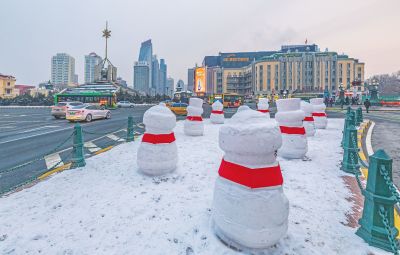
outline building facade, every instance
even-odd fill
[[[195,84],[195,68],[189,68],[187,73],[188,77],[187,86],[191,91]]]
[[[141,62],[139,61],[134,63],[134,89],[138,91],[140,93],[144,95],[149,94],[150,92],[150,86],[149,88],[150,80],[150,74],[149,76],[150,70],[150,66],[148,62],[144,61]]]
[[[93,52],[88,55],[85,55],[84,77],[85,84],[86,83],[93,83],[95,80],[95,70],[96,66],[100,64],[102,60],[102,58],[95,53]]]
[[[151,72],[152,76],[151,81],[151,90],[150,94],[153,96],[157,94],[158,94],[159,90],[160,82],[159,84],[160,76],[160,68],[158,59],[156,55],[153,55],[151,67]]]
[[[174,83],[174,79],[170,77],[168,77],[167,80],[167,88],[166,86],[167,95],[172,98],[173,97],[173,93],[175,90]]]
[[[52,57],[51,62],[51,83],[57,86],[67,86],[76,85],[77,83],[77,77],[75,73],[75,59],[69,55],[65,53],[57,53],[56,55]]]
[[[15,86],[16,78],[10,75],[5,75],[0,73],[0,98],[3,99],[10,99],[15,97],[16,95]]]
[[[280,94],[283,90],[287,90],[291,93],[310,92],[328,92],[332,94],[338,93],[340,85],[345,89],[363,91],[363,86],[354,87],[356,83],[360,84],[364,84],[364,64],[357,59],[351,58],[346,55],[340,55],[335,52],[327,51],[321,52],[316,44],[311,45],[292,45],[282,46],[280,51],[276,51],[225,53],[221,53],[217,56],[206,56],[203,61],[203,65],[206,69],[206,95],[225,93],[234,93],[247,96],[274,94]]]
[[[167,65],[165,61],[165,59],[160,59],[160,63],[159,80],[159,84],[158,91],[157,93],[161,95],[168,95],[167,82]]]
[[[149,40],[142,42],[141,45],[140,49],[139,54],[138,62],[142,62],[140,63],[146,62],[149,66],[149,76],[148,81],[149,79],[149,84],[146,86],[150,87],[147,89],[150,90],[150,88],[152,85],[152,69],[153,51],[152,42],[150,38]],[[148,93],[151,91],[147,92]]]

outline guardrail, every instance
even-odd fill
[[[45,159],[48,156],[58,152],[68,141],[72,141],[72,150],[62,159],[56,162],[49,168],[46,171],[34,174],[35,175],[24,182],[9,188],[3,189],[0,188],[0,196],[4,195],[33,182],[41,180],[58,171],[85,166],[84,142],[83,135],[86,134],[107,135],[115,133],[125,127],[127,131],[126,137],[114,140],[113,139],[113,144],[101,150],[105,151],[109,149],[113,146],[121,142],[129,142],[134,141],[134,124],[133,117],[129,115],[127,123],[120,127],[116,131],[104,133],[84,131],[79,123],[75,124],[73,132],[68,137],[62,141],[53,149],[47,153],[39,156],[28,162],[6,169],[0,169],[0,177],[5,174],[18,171],[31,164]],[[136,126],[140,127],[140,123]],[[62,163],[64,166],[60,167]],[[99,154],[99,152],[93,154]]]
[[[362,216],[359,220],[360,227],[355,233],[370,245],[392,252],[395,254],[400,254],[399,249],[399,244],[396,238],[398,231],[395,226],[394,220],[395,206],[400,203],[400,194],[392,179],[392,159],[388,156],[384,150],[379,150],[369,157],[368,164],[360,157],[357,127],[362,123],[362,112],[357,108],[357,113],[348,107],[346,115],[343,134],[342,144],[344,151],[342,165],[341,169],[348,173],[354,174],[362,195],[364,196],[364,206]],[[365,188],[361,179],[362,171],[360,171],[360,163],[363,167],[368,169]]]

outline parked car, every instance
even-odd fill
[[[177,115],[186,115],[187,113],[187,108],[188,104],[184,103],[174,103],[169,107],[171,111],[175,113]]]
[[[111,117],[111,113],[110,111],[106,109],[102,109],[100,106],[96,105],[91,105],[86,104],[78,106],[68,109],[66,115],[66,119],[71,122],[82,121],[90,122],[91,121],[97,119],[110,119]]]
[[[85,105],[81,102],[75,101],[72,102],[60,102],[55,105],[51,107],[51,115],[55,117],[57,119],[61,118],[65,118],[67,110],[73,107]]]
[[[117,107],[122,108],[133,108],[134,106],[134,104],[128,101],[121,101],[117,102]]]

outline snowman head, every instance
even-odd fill
[[[203,107],[202,109],[203,101],[203,100],[199,98],[190,98],[189,101],[189,105],[187,108],[188,117],[189,116],[200,116],[203,112]]]
[[[147,133],[158,134],[164,134],[171,133],[176,125],[176,117],[169,108],[166,107],[165,104],[161,104],[152,107],[145,112],[143,117],[143,121]]]
[[[219,111],[223,110],[223,104],[218,100],[217,100],[212,104],[212,108],[213,110],[217,110]]]
[[[301,100],[298,98],[291,98],[289,99],[281,99],[277,100],[276,105],[277,103],[277,108],[278,112],[282,112],[299,110],[300,108],[300,104]]]
[[[240,106],[238,110],[226,124],[220,128],[219,135],[219,145],[221,149],[225,151],[225,153],[232,153],[236,155],[241,155],[245,156],[254,155],[264,155],[269,153],[273,153],[282,145],[281,135],[275,121],[265,118],[264,114],[253,110],[246,106]]]
[[[260,98],[258,103],[257,104],[257,108],[260,110],[267,110],[269,107],[268,99],[266,98]]]
[[[313,106],[309,103],[305,101],[301,101],[301,110],[303,110],[306,115],[306,116],[310,116],[312,114],[313,110]]]

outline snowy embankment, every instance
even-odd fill
[[[203,254],[237,254],[241,253],[225,246],[213,233],[210,227],[211,206],[213,198],[213,191],[218,169],[223,155],[218,146],[218,131],[220,126],[211,124],[205,120],[205,137],[188,137],[183,134],[183,122],[178,122],[175,132],[179,155],[178,169],[174,173],[161,177],[148,177],[137,172],[136,155],[139,141],[120,145],[108,152],[88,159],[86,167],[63,172],[30,188],[0,199],[0,254]],[[305,255],[320,254],[390,254],[368,246],[355,233],[356,229],[346,226],[346,213],[351,210],[352,203],[345,199],[351,196],[340,176],[344,174],[339,169],[341,154],[340,142],[343,120],[329,119],[328,129],[324,130],[317,130],[315,137],[309,138],[309,149],[308,156],[312,161],[293,160],[289,161],[278,158],[284,177],[284,191],[290,202],[289,227],[288,234],[276,245],[266,250],[264,254],[300,254]]]

